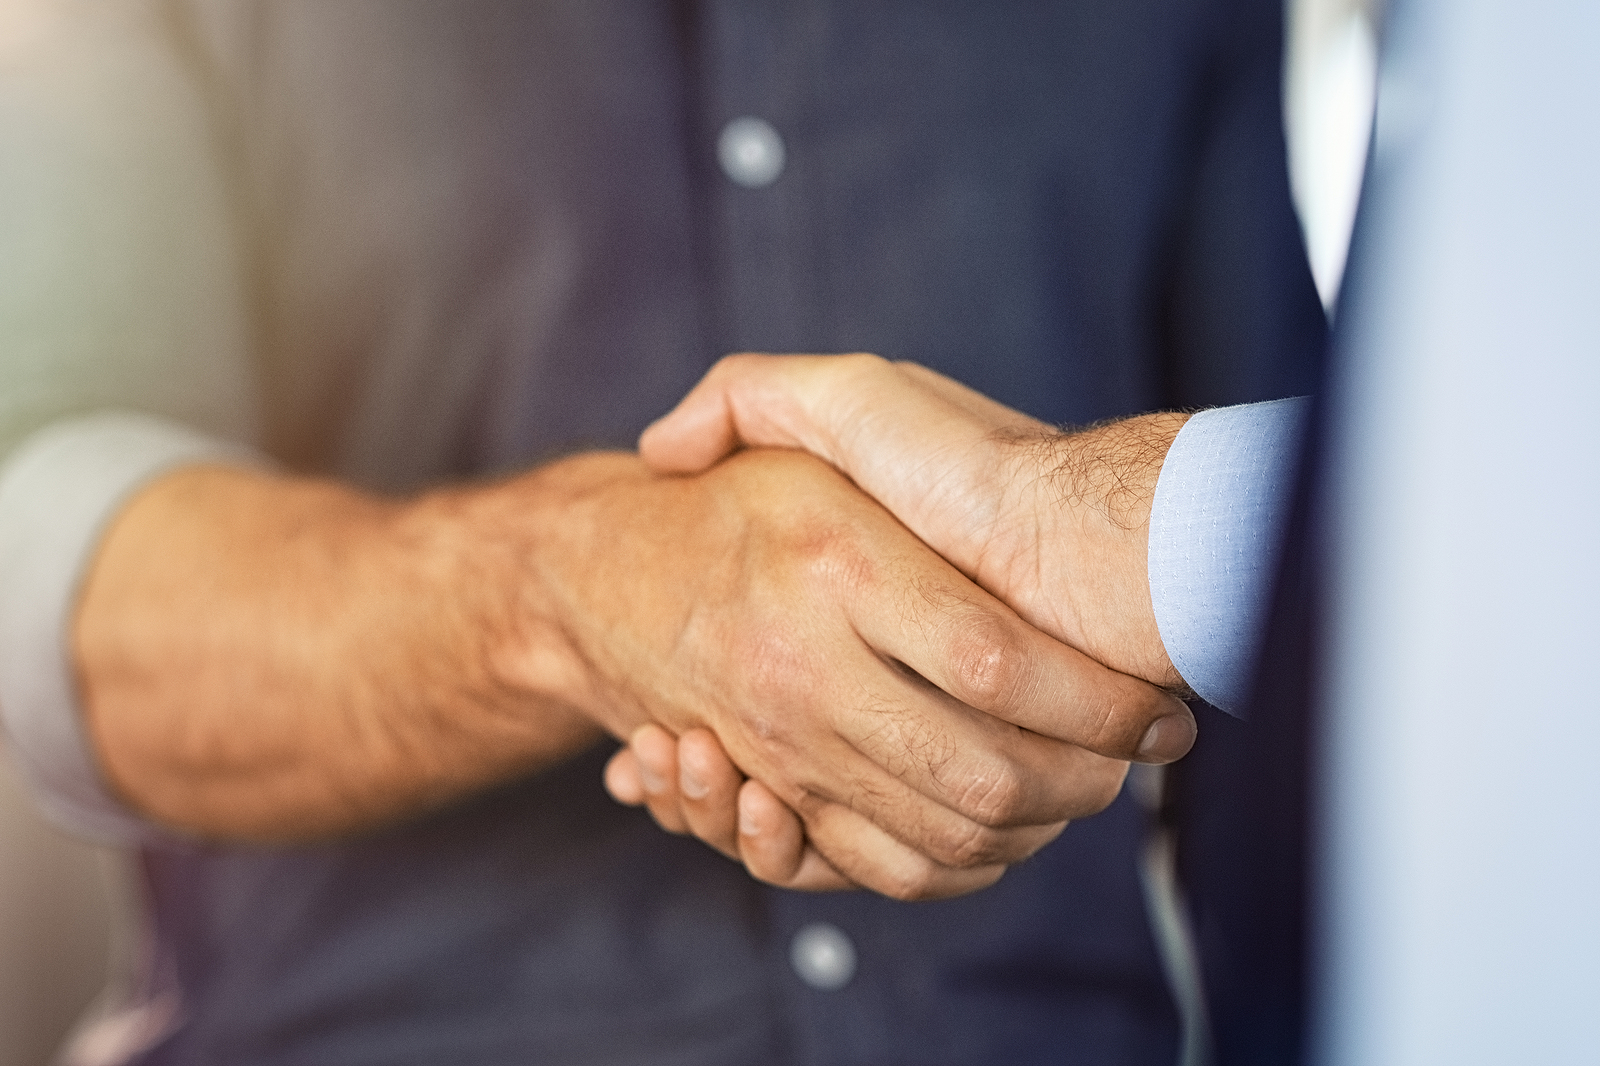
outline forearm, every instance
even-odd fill
[[[161,822],[203,835],[265,840],[299,839],[351,831],[436,805],[562,759],[594,741],[599,731],[578,707],[573,662],[528,573],[528,544],[537,543],[536,486],[521,484],[515,512],[504,486],[434,493],[406,502],[377,499],[337,484],[221,468],[185,468],[154,482],[125,508],[108,533],[88,576],[76,617],[75,651],[85,712],[99,759],[114,788],[135,808]],[[516,647],[516,683],[501,667]]]

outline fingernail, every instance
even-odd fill
[[[1137,757],[1140,761],[1155,763],[1168,763],[1180,758],[1187,753],[1192,746],[1196,737],[1196,726],[1191,716],[1184,714],[1175,714],[1158,719],[1149,727],[1138,748]]]
[[[680,760],[680,790],[687,797],[691,799],[702,799],[709,794],[710,786],[684,761]]]
[[[761,828],[759,821],[751,808],[751,804],[743,792],[740,797],[738,821],[740,834],[746,836],[755,836],[759,835]]]
[[[658,795],[666,791],[667,785],[665,781],[653,771],[643,759],[639,759],[638,762],[641,780],[646,791],[654,795]]]

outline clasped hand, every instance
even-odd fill
[[[735,356],[725,360],[641,440],[641,456],[657,473],[692,474],[705,499],[676,498],[701,510],[693,571],[679,573],[692,606],[663,646],[627,662],[629,690],[651,692],[645,724],[606,723],[631,741],[607,767],[607,787],[622,803],[645,804],[664,829],[699,837],[771,884],[813,890],[864,887],[907,900],[975,891],[1117,796],[1130,759],[1164,763],[1185,754],[1194,739],[1194,719],[1170,690],[1182,687],[1155,630],[1145,575],[1145,531],[1155,475],[1183,416],[1147,416],[1069,437],[921,367],[864,356],[810,357]],[[675,544],[641,566],[682,566]]]

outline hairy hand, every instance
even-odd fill
[[[1038,628],[1125,672],[1181,691],[1182,685],[1156,631],[1146,572],[1148,517],[1157,476],[1170,443],[1188,416],[1155,413],[1065,434],[917,364],[889,362],[875,356],[737,356],[723,359],[672,412],[645,431],[640,440],[641,457],[656,471],[687,473],[703,470],[740,447],[782,447],[806,450],[838,468],[947,560]]]
[[[1058,834],[1066,820],[1102,808],[1118,791],[1126,765],[1151,735],[1191,737],[1192,721],[1182,702],[1042,634],[953,568],[832,468],[798,452],[745,451],[695,478],[656,478],[630,457],[602,456],[567,465],[575,495],[560,505],[563,523],[540,525],[571,545],[549,554],[565,563],[541,576],[576,654],[587,664],[590,692],[579,700],[615,735],[626,738],[649,721],[679,735],[701,726],[715,734],[735,762],[808,821],[809,839],[832,866],[855,882],[904,899],[978,888]]]
[[[644,433],[640,453],[656,470],[686,472],[702,471],[743,446],[802,448],[837,466],[965,574],[1012,606],[1031,624],[1119,668],[1174,689],[1183,689],[1156,631],[1145,572],[1148,515],[1161,462],[1185,416],[1156,414],[1066,435],[918,365],[889,363],[874,356],[742,356],[725,358],[675,410]],[[793,888],[845,887],[808,844],[799,818],[756,775],[746,781],[713,734],[695,729],[677,738],[653,725],[641,728],[607,768],[607,786],[621,802],[646,805],[664,829],[691,833],[743,862],[758,879]],[[1192,719],[1172,717],[1131,756],[1157,762],[1179,757],[1193,741]]]

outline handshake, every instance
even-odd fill
[[[865,888],[906,900],[975,891],[1117,796],[1130,760],[1164,764],[1188,752],[1196,727],[1155,620],[1148,569],[1149,525],[1157,478],[1185,416],[1157,413],[1064,434],[921,367],[858,356],[728,358],[641,439],[641,453],[585,452],[499,481],[443,487],[408,500],[384,499],[329,480],[200,463],[171,471],[140,491],[113,523],[84,584],[74,634],[78,685],[98,760],[121,803],[147,820],[202,838],[288,843],[339,836],[428,810],[571,759],[605,733],[629,741],[605,773],[611,794],[743,862],[757,879],[797,889]]]
[[[726,358],[639,442],[643,460],[656,475],[702,475],[714,530],[638,562],[677,567],[671,639],[617,667],[637,675],[616,689],[658,695],[631,703],[644,724],[604,723],[628,741],[605,770],[606,787],[620,803],[646,806],[663,829],[697,836],[774,886],[816,891],[863,887],[901,899],[938,898],[980,889],[1118,795],[1130,761],[1167,764],[1188,752],[1197,729],[1156,625],[1146,570],[1149,515],[1162,462],[1186,415],[1157,413],[1064,434],[925,368],[867,356],[740,356]],[[649,686],[670,673],[691,683]],[[684,527],[663,515],[663,532]]]

